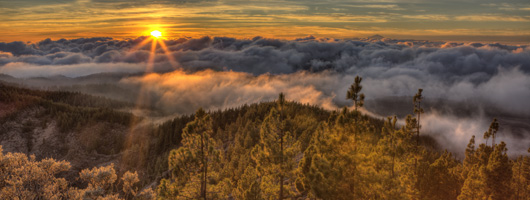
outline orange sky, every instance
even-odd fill
[[[114,1],[106,0],[69,0],[57,1],[35,0],[18,0],[0,3],[0,11],[2,35],[0,41],[39,41],[46,38],[58,39],[63,38],[95,37],[132,38],[147,34],[154,29],[160,29],[167,38],[210,36],[224,36],[242,38],[258,36],[290,39],[312,35],[319,37],[344,38],[366,37],[377,34],[392,38],[464,41],[495,41],[515,43],[530,43],[530,4],[525,0],[516,0],[499,2],[494,0],[440,1],[397,0],[355,1],[326,0],[318,1],[281,0],[273,1],[230,1],[202,0],[190,1],[168,0],[156,1],[142,0],[130,2],[123,0]]]

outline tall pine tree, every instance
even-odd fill
[[[423,99],[422,93],[423,89],[419,88],[413,99],[414,109],[413,113],[417,115],[417,123],[416,130],[417,128],[416,143],[417,147],[419,144],[419,137],[421,125],[420,124],[420,118],[422,113],[424,113],[424,111],[422,107],[421,108],[421,103]]]
[[[365,98],[364,93],[360,93],[362,89],[361,80],[362,82],[362,77],[356,76],[354,82],[350,87],[347,92],[347,99],[353,100],[355,109],[356,112],[358,107],[362,107],[364,104],[364,100]]]
[[[291,198],[295,196],[294,183],[295,178],[294,175],[295,162],[294,157],[299,151],[299,146],[293,134],[286,130],[286,117],[284,111],[284,107],[286,103],[284,95],[280,94],[277,103],[277,108],[272,108],[269,114],[263,121],[260,131],[260,138],[259,142],[254,148],[252,154],[253,158],[256,163],[259,176],[261,180],[261,191],[263,199],[278,199]]]
[[[211,176],[210,169],[214,170],[218,168],[216,166],[220,161],[220,152],[219,143],[213,138],[212,121],[210,116],[201,108],[196,112],[194,121],[188,123],[183,130],[182,139],[182,146],[175,150],[171,151],[168,159],[169,167],[172,171],[173,176],[173,180],[164,180],[159,187],[159,192],[167,196],[162,198],[186,198],[205,199],[214,198],[215,195],[209,195],[208,187],[210,180],[216,178]]]

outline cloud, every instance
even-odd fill
[[[447,147],[462,150],[472,134],[480,136],[494,116],[505,122],[507,128],[502,139],[507,141],[526,140],[530,129],[527,121],[530,117],[530,51],[529,46],[479,43],[453,43],[407,40],[394,40],[381,37],[353,40],[340,40],[310,36],[291,41],[257,37],[250,39],[239,39],[223,37],[184,38],[164,41],[170,51],[167,55],[159,46],[154,53],[152,69],[148,70],[151,45],[135,48],[146,39],[114,40],[110,38],[86,38],[71,40],[45,40],[35,44],[15,43],[0,43],[0,72],[22,78],[63,75],[74,78],[101,73],[142,73],[136,76],[126,77],[112,84],[135,92],[140,97],[147,97],[151,104],[171,114],[188,114],[200,107],[212,110],[228,108],[275,99],[280,92],[284,92],[289,100],[321,106],[327,109],[337,109],[344,106],[351,106],[351,102],[346,99],[346,90],[357,74],[363,77],[363,90],[367,98],[367,110],[376,114],[393,115],[399,112],[382,112],[372,102],[387,98],[393,99],[402,98],[406,99],[405,103],[389,102],[387,107],[408,108],[412,96],[420,88],[424,88],[424,97],[429,100],[440,100],[441,104],[426,104],[428,112],[423,119],[426,133],[431,134]],[[178,62],[178,69],[172,64],[171,60]],[[113,97],[118,94],[106,94]]]
[[[73,77],[85,76],[93,74],[102,73],[135,73],[144,72],[146,67],[144,64],[128,63],[106,63],[102,64],[88,63],[75,64],[61,65],[46,65],[44,66],[19,62],[10,63],[0,68],[0,73],[10,75],[14,77],[20,78],[39,77],[48,77],[62,75],[62,76]],[[75,60],[78,58],[66,58],[66,62],[71,60]]]
[[[483,139],[484,132],[486,132],[492,120],[482,115],[475,116],[471,118],[464,118],[447,115],[441,115],[437,113],[427,113],[422,116],[422,121],[423,133],[431,136],[437,140],[441,145],[441,147],[445,148],[453,152],[462,159],[465,157],[465,148],[473,135],[475,136],[475,141],[477,145],[481,143],[486,143],[486,139]],[[509,150],[508,152],[510,156],[525,154],[527,151],[530,140],[528,136],[530,134],[530,130],[526,129],[520,130],[516,133],[509,128],[513,126],[512,121],[504,120],[499,121],[500,127],[499,131],[497,134],[496,141],[497,145],[501,140],[506,143]],[[487,145],[491,145],[492,141],[490,138]]]
[[[397,10],[405,10],[402,8],[399,7],[401,6],[394,4],[364,4],[360,5],[345,5],[346,7],[363,8],[373,8],[380,9]]]
[[[8,52],[16,56],[20,55],[29,54],[42,54],[42,52],[36,49],[34,45],[26,45],[25,43],[18,41],[17,42],[5,43],[0,43],[0,51],[7,52]]]
[[[230,71],[228,72],[217,72],[210,70],[188,73],[179,70],[163,74],[154,73],[139,77],[133,77],[124,79],[119,83],[127,85],[133,85],[139,88],[153,100],[155,105],[177,113],[193,113],[197,108],[201,107],[211,110],[223,109],[233,107],[237,107],[241,105],[274,100],[280,92],[285,92],[288,99],[297,101],[303,103],[322,106],[327,109],[335,109],[337,108],[332,101],[334,95],[329,95],[313,85],[307,83],[317,77],[313,75],[301,72],[294,74],[274,76],[266,74],[258,76],[254,76],[247,73]]]
[[[363,40],[336,40],[310,37],[290,41],[257,37],[252,39],[239,39],[220,37],[186,38],[164,41],[170,51],[167,55],[159,45],[154,55],[152,72],[163,73],[175,70],[169,61],[174,59],[179,65],[179,73],[189,73],[209,69],[210,73],[226,71],[240,72],[255,78],[268,77],[290,77],[287,79],[299,79],[300,86],[311,86],[325,95],[334,96],[332,104],[339,107],[348,104],[343,94],[355,75],[364,76],[367,99],[374,99],[387,96],[411,96],[420,86],[428,97],[465,101],[473,100],[482,105],[501,107],[505,112],[530,113],[530,107],[525,101],[530,93],[528,77],[530,73],[530,49],[526,46],[515,46],[496,44],[466,43],[441,43],[437,42],[393,40],[380,37]],[[70,40],[63,39],[55,41],[48,39],[35,44],[26,44],[18,42],[0,43],[0,48],[3,52],[0,58],[0,72],[17,77],[65,75],[71,77],[110,72],[136,73],[146,71],[150,54],[150,45],[138,47],[147,37],[125,40],[114,40],[110,38],[85,38]]]
[[[482,133],[486,130],[493,117],[497,117],[501,122],[501,129],[497,141],[505,141],[511,146],[510,155],[522,154],[527,149],[519,141],[530,141],[530,124],[524,121],[530,118],[530,112],[527,100],[530,94],[530,76],[524,74],[517,70],[503,71],[496,75],[488,81],[475,86],[471,82],[466,83],[462,82],[443,88],[439,82],[424,83],[422,79],[417,79],[413,76],[403,75],[397,77],[376,79],[370,78],[363,80],[364,91],[369,99],[380,99],[390,96],[413,95],[419,86],[425,89],[424,97],[429,101],[440,100],[441,105],[425,102],[427,112],[422,118],[423,133],[433,136],[442,146],[462,156],[463,151],[472,135],[477,136],[477,142],[481,142]],[[170,113],[192,113],[195,109],[202,107],[211,110],[224,109],[252,103],[274,100],[280,92],[284,92],[288,100],[314,105],[318,105],[330,110],[337,109],[343,106],[351,106],[351,102],[345,99],[345,92],[349,83],[353,82],[354,76],[330,72],[312,73],[303,71],[294,73],[277,75],[264,74],[256,76],[242,72],[205,70],[196,72],[177,71],[161,74],[150,74],[139,77],[124,78],[119,84],[141,88],[138,96],[144,99],[147,94],[154,105],[161,108]],[[411,105],[411,97],[406,97],[405,105],[399,101],[390,101],[388,107],[400,107],[406,105]],[[373,105],[367,105],[368,112]]]
[[[319,95],[309,95],[316,100],[310,101],[307,95],[294,95],[294,100],[322,106],[328,109],[334,109],[351,104],[345,95],[349,84],[353,83],[355,75],[332,72],[311,73],[304,71],[288,74],[275,75],[265,74],[256,76],[246,73],[229,71],[223,72],[208,70],[205,71],[191,72],[178,71],[162,74],[151,74],[140,78],[136,77],[122,80],[126,83],[136,84],[149,91],[153,91],[157,96],[172,99],[159,103],[164,107],[177,107],[195,104],[194,108],[211,106],[216,109],[233,107],[245,103],[252,103],[274,99],[279,92],[296,91],[311,91]],[[443,99],[448,101],[473,103],[476,107],[474,113],[478,109],[492,109],[503,114],[509,113],[529,117],[530,109],[528,101],[530,97],[530,76],[516,68],[508,71],[503,71],[488,80],[477,85],[471,79],[447,84],[440,80],[430,80],[415,73],[404,71],[388,72],[397,75],[375,77],[363,76],[364,92],[368,100],[385,98],[391,96],[412,96],[420,87],[424,89],[424,97],[432,99]],[[234,99],[229,101],[209,102],[194,101],[192,100],[202,98],[191,94],[198,94],[207,99],[213,98],[209,92],[215,90],[224,90],[220,94],[223,98]],[[187,96],[189,101],[178,102],[169,94]],[[181,108],[176,108],[175,111],[182,112]],[[253,93],[246,90],[254,90],[259,92]],[[362,70],[359,74],[366,74]]]
[[[13,54],[9,52],[1,52],[0,50],[0,58],[8,58],[13,57]]]
[[[529,22],[530,18],[526,16],[510,16],[492,15],[466,15],[462,16],[458,16],[454,17],[455,20],[460,21],[490,21],[490,22],[494,21],[513,22]]]

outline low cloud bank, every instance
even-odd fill
[[[180,71],[162,74],[151,74],[143,76],[122,79],[120,84],[135,87],[147,94],[151,95],[151,99],[155,105],[177,113],[192,113],[196,108],[201,107],[212,110],[228,108],[251,103],[274,100],[280,92],[286,93],[287,99],[315,105],[319,105],[327,109],[337,109],[343,106],[351,106],[351,102],[345,99],[345,92],[349,83],[353,81],[354,76],[328,72],[316,73],[301,72],[281,75],[265,75],[254,76],[247,73],[237,72],[217,72],[210,70],[191,73]],[[427,112],[422,118],[422,122],[425,132],[431,135],[446,148],[461,155],[472,135],[476,135],[478,144],[483,133],[488,127],[493,117],[500,118],[503,129],[499,132],[498,141],[505,140],[512,148],[511,153],[522,153],[527,149],[521,141],[530,141],[530,125],[523,119],[530,119],[527,100],[530,93],[530,88],[518,87],[508,88],[519,84],[524,85],[530,85],[530,77],[515,69],[497,75],[489,81],[474,87],[462,87],[463,82],[447,87],[440,87],[440,83],[435,82],[422,84],[426,91],[424,95],[427,100],[434,99],[452,99],[453,104],[446,105],[442,108],[432,107],[426,108]],[[410,78],[402,77],[396,80],[369,79],[364,82],[364,91],[368,98],[376,99],[396,95],[408,94],[413,95],[417,89],[413,83],[421,81]],[[518,129],[514,129],[514,118],[524,125]],[[457,112],[468,112],[467,115],[452,115]],[[402,101],[395,104],[385,106],[403,106]],[[450,109],[450,112],[438,113],[441,109]],[[452,93],[458,93],[455,97],[443,96]],[[471,107],[464,104],[474,104]],[[411,97],[408,102],[410,105]]]
[[[257,37],[252,39],[217,38],[204,37],[195,39],[181,39],[164,41],[172,58],[179,63],[182,69],[193,71],[207,69],[219,71],[231,71],[245,72],[257,75],[268,73],[275,74],[283,74],[301,71],[319,72],[324,71],[332,71],[344,73],[356,73],[363,69],[370,76],[391,76],[395,74],[406,74],[412,76],[432,76],[424,78],[437,78],[449,83],[466,80],[476,83],[484,82],[497,73],[499,67],[508,68],[518,67],[526,73],[530,73],[530,52],[527,46],[513,46],[497,44],[463,43],[446,43],[423,41],[407,41],[383,39],[377,40],[370,39],[362,40],[338,40],[310,37],[289,41]],[[124,40],[113,40],[109,38],[95,38],[53,41],[48,39],[35,44],[27,44],[20,42],[0,43],[0,66],[16,62],[45,66],[50,65],[72,65],[86,63],[147,63],[150,55],[150,45],[139,46],[147,37],[141,37],[136,39]],[[158,44],[155,56],[155,72],[166,72],[170,67],[169,59]],[[35,73],[27,76],[38,76],[41,74]]]
[[[150,74],[139,77],[133,77],[124,79],[119,83],[129,86],[134,86],[140,90],[145,94],[151,95],[150,99],[153,100],[155,105],[178,113],[193,113],[197,108],[201,107],[211,110],[221,109],[240,106],[240,105],[273,100],[277,97],[280,92],[285,92],[288,98],[303,103],[315,105],[319,105],[327,109],[336,109],[337,107],[333,102],[334,95],[332,90],[330,95],[309,83],[313,81],[316,74],[300,73],[289,75],[266,75],[254,76],[247,73],[237,72],[216,72],[209,70],[192,73],[187,73],[183,71],[178,71],[162,74]]]
[[[62,75],[75,78],[100,73],[131,73],[154,72],[124,78],[114,84],[137,91],[141,95],[148,94],[151,103],[169,112],[182,114],[191,113],[199,107],[210,109],[220,109],[275,99],[280,92],[286,93],[288,99],[321,106],[327,109],[335,109],[352,104],[345,97],[347,89],[356,75],[363,76],[363,89],[368,101],[386,98],[406,98],[414,95],[418,88],[423,88],[425,99],[440,99],[458,103],[452,107],[453,111],[442,114],[436,113],[436,107],[430,108],[423,119],[425,129],[441,143],[454,151],[462,151],[473,134],[480,138],[489,125],[492,117],[497,117],[509,127],[515,126],[514,120],[523,125],[518,129],[506,128],[496,141],[505,140],[518,152],[526,149],[520,141],[528,141],[530,130],[526,119],[530,118],[530,47],[495,44],[484,44],[444,43],[424,41],[404,41],[383,39],[373,40],[338,40],[309,37],[291,41],[262,38],[244,39],[203,37],[196,39],[182,39],[165,41],[170,52],[166,54],[159,46],[155,52],[152,65],[148,63],[150,55],[150,45],[135,50],[136,46],[147,38],[141,38],[120,41],[109,38],[94,38],[70,40],[45,40],[35,44],[27,44],[19,42],[0,43],[0,73],[22,78]],[[470,105],[475,109],[472,113],[487,113],[481,115],[467,116],[451,115]]]
[[[90,63],[86,63],[71,65],[51,65],[43,66],[24,63],[16,62],[7,64],[0,68],[0,73],[7,74],[17,78],[40,77],[47,77],[58,76],[75,77],[86,76],[94,74],[103,73],[119,73],[123,72],[132,73],[139,73],[144,72],[145,68],[145,64],[129,63],[106,63],[100,64]]]

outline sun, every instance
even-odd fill
[[[155,30],[151,32],[151,34],[153,37],[158,38],[162,36],[162,33],[160,31],[156,30]]]

